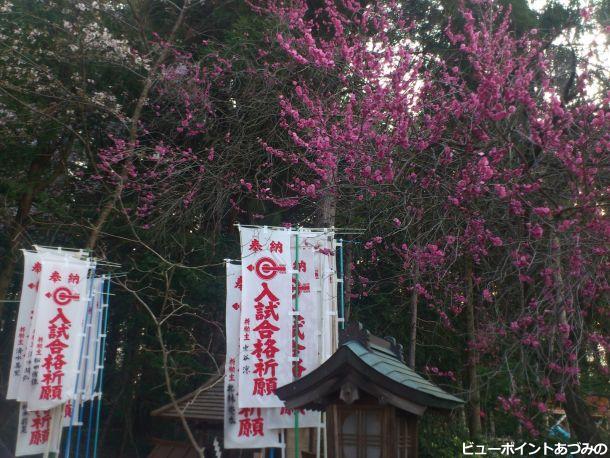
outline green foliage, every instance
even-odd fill
[[[464,442],[468,442],[468,433],[465,426],[459,417],[459,413],[455,412],[450,418],[440,415],[432,413],[423,416],[419,424],[419,434],[418,441],[419,456],[423,458],[453,458],[461,455],[462,445]]]

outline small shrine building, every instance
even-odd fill
[[[363,329],[359,323],[352,323],[341,333],[338,350],[319,367],[296,381],[278,388],[276,393],[288,408],[325,411],[326,417],[326,444],[327,458],[417,458],[418,440],[418,421],[427,412],[446,413],[463,405],[464,401],[453,395],[421,376],[404,362],[402,348],[393,338],[380,338]],[[198,439],[209,446],[217,439],[223,457],[239,456],[244,457],[281,456],[268,450],[222,450],[223,397],[222,376],[215,378],[190,394],[177,400],[178,407],[190,423],[195,421]],[[149,458],[190,457],[194,450],[187,444],[158,440]],[[301,431],[304,436],[299,446],[300,456],[313,457],[316,449],[311,432]],[[155,417],[178,418],[174,406],[169,404],[151,412]],[[294,431],[288,431],[288,442],[286,456],[294,457]]]
[[[411,458],[417,456],[418,440],[418,419],[428,411],[446,412],[463,405],[464,401],[452,395],[418,374],[404,363],[402,348],[393,338],[380,338],[369,333],[358,323],[352,323],[342,332],[338,350],[318,368],[292,383],[278,388],[277,394],[288,408],[300,409],[325,410],[327,421],[328,458]]]

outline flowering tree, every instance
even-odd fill
[[[536,409],[527,408],[525,400],[539,402],[538,413],[546,410],[547,402],[561,402],[579,440],[593,442],[601,440],[579,392],[580,383],[597,370],[607,374],[607,310],[603,299],[607,291],[607,247],[609,226],[605,214],[607,199],[608,97],[590,101],[584,90],[590,82],[585,67],[562,87],[554,87],[546,43],[536,38],[536,29],[518,39],[511,31],[509,17],[487,2],[481,2],[476,14],[464,8],[460,27],[449,24],[444,33],[459,53],[445,59],[416,53],[398,5],[391,2],[374,2],[366,6],[346,1],[326,4],[313,11],[305,1],[287,8],[281,3],[254,4],[259,11],[278,17],[287,28],[276,35],[277,42],[294,64],[330,76],[326,85],[311,84],[307,74],[293,82],[294,89],[279,96],[282,124],[293,144],[279,149],[266,141],[261,144],[272,157],[293,165],[287,187],[294,192],[294,198],[280,201],[295,204],[302,198],[319,199],[323,208],[325,198],[360,201],[367,205],[378,234],[364,245],[374,263],[382,250],[388,250],[400,259],[406,275],[413,276],[411,298],[436,310],[448,329],[464,320],[471,435],[476,436],[481,430],[477,365],[484,356],[490,367],[510,366],[511,392],[498,399],[502,408],[514,415],[533,436],[539,434]]]
[[[588,75],[585,69],[564,81],[552,76],[549,44],[533,30],[518,38],[512,31],[508,15],[487,2],[480,2],[475,12],[464,8],[458,21],[443,28],[447,41],[459,51],[441,57],[422,50],[411,33],[416,29],[397,2],[329,2],[315,9],[305,2],[250,2],[255,12],[280,24],[277,33],[266,38],[269,45],[245,56],[205,43],[204,52],[181,52],[168,43],[158,43],[172,54],[171,62],[162,66],[162,78],[149,107],[155,114],[137,136],[119,140],[102,152],[100,170],[114,181],[120,197],[134,196],[124,214],[144,228],[170,221],[197,226],[200,208],[213,209],[220,221],[228,203],[240,215],[247,197],[284,208],[317,206],[322,224],[335,224],[337,209],[350,201],[350,211],[338,215],[349,224],[359,212],[369,226],[371,237],[363,246],[375,266],[382,258],[397,260],[403,292],[414,316],[419,303],[438,314],[445,328],[461,332],[467,370],[462,374],[469,402],[469,427],[473,438],[481,433],[480,378],[482,365],[493,371],[508,365],[510,387],[497,404],[515,416],[530,433],[537,436],[547,402],[562,402],[580,440],[597,441],[598,432],[579,394],[579,385],[596,368],[604,372],[608,336],[603,332],[607,229],[604,211],[606,201],[607,99],[588,100],[585,91]],[[245,77],[257,82],[260,111],[279,118],[280,131],[271,130],[262,138],[253,137],[251,127],[241,125],[249,91],[234,90]],[[417,319],[411,326],[411,364],[415,363]],[[537,411],[524,407],[527,400],[540,403]],[[268,101],[276,94],[277,111]],[[175,129],[159,128],[165,123]]]

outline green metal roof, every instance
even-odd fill
[[[351,340],[342,345],[348,348],[359,358],[366,364],[382,375],[391,379],[411,389],[427,394],[436,398],[462,404],[464,401],[448,393],[430,381],[422,377],[397,358],[395,354],[387,349],[371,343],[369,350],[358,341]]]
[[[276,390],[276,394],[290,408],[300,408],[321,410],[330,404],[340,402],[342,390],[348,384],[401,409],[416,415],[421,415],[426,408],[449,410],[463,405],[464,401],[450,394],[432,382],[424,378],[404,363],[401,346],[392,337],[382,338],[373,335],[364,329],[360,323],[352,322],[341,332],[339,349],[320,366],[301,378]]]

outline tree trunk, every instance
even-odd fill
[[[578,441],[593,444],[601,443],[602,439],[599,429],[590,413],[588,406],[579,394],[576,387],[570,386],[565,388],[566,401],[564,407],[571,431],[575,434]]]
[[[9,246],[3,261],[3,266],[0,272],[0,301],[5,299],[12,277],[17,258],[17,254],[21,244],[21,239],[26,227],[32,205],[35,192],[37,189],[43,173],[50,163],[52,155],[52,151],[47,153],[38,155],[31,162],[25,182],[28,188],[19,196],[17,212],[15,217],[9,227]],[[0,317],[3,317],[3,302],[0,302]]]
[[[563,405],[570,428],[580,442],[586,442],[594,444],[601,442],[601,434],[585,402],[579,394],[578,385],[569,381],[565,384],[559,377],[555,377],[554,384],[558,390],[563,389],[566,397],[566,401]],[[562,271],[560,241],[558,237],[554,236],[552,241],[554,254],[555,280],[557,290],[556,297],[556,308],[555,312],[556,316],[557,324],[566,325],[568,324],[564,293],[564,285]],[[563,356],[564,350],[561,340],[554,339],[557,347],[557,354]],[[577,361],[579,348],[573,349],[577,354]]]
[[[332,191],[322,197],[320,204],[318,218],[318,225],[321,227],[332,227],[335,225],[336,215],[336,207],[337,201],[336,196]]]
[[[466,267],[467,285],[466,318],[467,363],[468,403],[467,402],[468,414],[468,424],[470,439],[474,441],[480,437],[482,429],[480,414],[480,393],[478,384],[477,365],[477,353],[472,344],[476,341],[475,307],[472,260],[468,259]]]
[[[490,409],[489,416],[489,435],[488,433],[489,438],[494,439],[496,436],[495,420],[493,410]]]
[[[60,150],[60,154],[50,174],[48,171],[52,163],[53,156],[61,139],[56,143],[51,144],[45,152],[36,155],[30,164],[25,181],[27,187],[19,197],[17,205],[17,212],[14,219],[9,225],[9,244],[0,273],[0,320],[4,319],[3,301],[6,297],[11,282],[23,235],[28,225],[30,212],[36,195],[48,187],[60,176],[65,173],[66,161],[74,140],[71,138]],[[4,327],[2,322],[0,321],[0,331]]]

